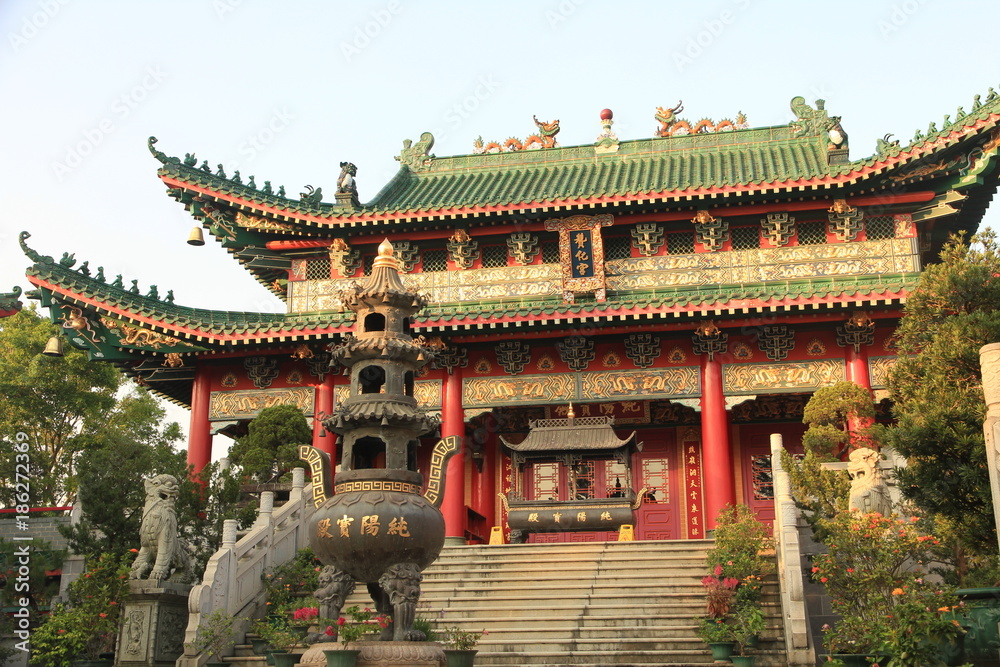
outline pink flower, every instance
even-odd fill
[[[714,569],[714,573],[716,577],[720,576],[722,573],[723,569],[721,565],[716,565]]]
[[[327,627],[324,632],[325,635],[333,637],[336,633],[336,632],[333,627],[334,626],[327,626]]]

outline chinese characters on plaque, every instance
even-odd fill
[[[602,302],[606,297],[604,255],[601,228],[613,225],[613,216],[608,214],[599,215],[576,215],[565,218],[546,220],[545,225],[546,231],[559,231],[559,254],[563,280],[563,299],[569,303],[573,302],[577,293],[593,292],[596,300]]]

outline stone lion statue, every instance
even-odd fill
[[[879,466],[881,459],[881,453],[868,448],[859,448],[850,453],[848,465],[848,474],[852,478],[849,499],[849,509],[856,510],[866,513],[877,512],[883,515],[889,515],[892,510],[892,504],[882,472]]]
[[[166,580],[180,582],[190,582],[190,562],[186,546],[178,535],[175,504],[179,491],[178,481],[173,475],[163,474],[144,481],[146,497],[140,528],[140,549],[131,569],[130,579],[148,579],[156,582]]]

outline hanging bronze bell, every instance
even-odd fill
[[[205,243],[202,229],[199,225],[192,228],[186,243],[193,246],[203,246]]]
[[[43,355],[53,357],[62,357],[64,356],[62,339],[58,336],[51,336],[49,339],[42,353]]]

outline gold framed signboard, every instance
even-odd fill
[[[606,298],[604,255],[601,227],[612,226],[614,217],[610,214],[592,215],[579,215],[544,221],[546,231],[559,231],[559,253],[562,276],[563,297],[566,302],[573,303],[576,293],[593,292],[597,301],[602,303]]]

